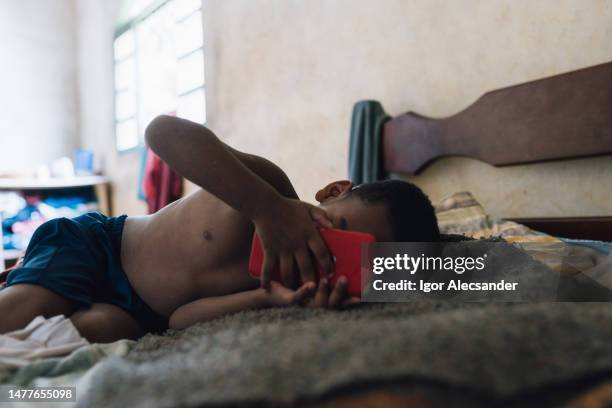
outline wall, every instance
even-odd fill
[[[448,116],[464,108],[486,91],[612,60],[612,2],[603,0],[482,1],[378,0],[204,0],[208,125],[224,140],[236,148],[265,156],[284,167],[303,199],[312,200],[317,189],[328,181],[346,177],[348,135],[352,105],[360,99],[379,99],[391,115],[410,110],[432,117]],[[434,199],[458,189],[471,189],[494,215],[551,215],[612,214],[611,183],[612,157],[497,170],[464,158],[442,161],[416,180]],[[117,156],[112,149],[110,34],[109,2],[100,0],[79,0],[82,131],[84,143],[108,155],[108,171],[117,182],[116,209],[120,212],[137,212],[141,205],[135,201],[136,155]]]
[[[139,169],[139,154],[134,151],[119,154],[115,147],[114,126],[113,42],[115,21],[121,6],[121,0],[79,0],[76,2],[78,19],[77,31],[78,35],[79,93],[81,121],[80,126],[81,143],[84,148],[94,151],[96,155],[102,159],[102,166],[112,183],[112,207],[115,214],[127,213],[133,215],[146,213],[146,205],[137,198],[137,180]]]
[[[73,0],[42,1],[38,0],[1,0],[0,8],[0,174],[29,175],[39,167],[59,157],[72,154],[78,143],[77,132],[78,114],[76,94],[75,10]]]
[[[206,23],[209,57],[207,64],[210,126],[237,148],[266,155],[286,169],[304,198],[311,199],[317,188],[329,180],[346,177],[348,134],[352,104],[361,99],[378,99],[393,116],[409,110],[433,117],[442,117],[458,112],[486,91],[612,60],[612,2],[592,0],[503,1],[349,0],[312,0],[307,2],[279,0],[209,0],[207,4]],[[441,162],[415,180],[435,199],[457,190],[470,189],[494,215],[537,215],[612,214],[612,157],[598,159],[495,170],[486,165],[465,159],[452,159]]]

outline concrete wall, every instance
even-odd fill
[[[112,205],[114,214],[127,213],[133,215],[146,213],[146,206],[137,196],[137,180],[139,169],[139,155],[134,151],[119,154],[115,148],[114,125],[113,44],[115,22],[121,6],[121,0],[76,0],[78,19],[78,55],[79,73],[80,127],[81,143],[84,148],[94,151],[97,156],[101,158],[104,171],[110,178],[112,183]]]
[[[75,13],[73,0],[42,1],[38,0],[1,0],[0,8],[0,174],[27,175],[34,172],[38,167],[64,155],[71,155],[78,144],[77,132],[78,114],[76,94],[76,78]]]
[[[317,189],[328,181],[346,177],[351,106],[360,99],[379,99],[391,115],[410,110],[434,117],[448,116],[464,108],[486,91],[612,60],[612,0],[477,1],[385,0],[204,0],[204,9],[208,126],[233,147],[268,157],[286,170],[303,199],[312,200]],[[471,189],[493,214],[502,216],[612,214],[612,157],[497,170],[466,159],[443,160],[416,180],[434,199],[460,189]],[[135,199],[136,155],[117,156],[113,149],[112,128],[111,44],[112,20],[110,11],[118,3],[99,0],[78,0],[83,143],[107,156],[107,170],[117,182],[115,206],[118,212],[139,212],[143,207]]]

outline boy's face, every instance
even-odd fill
[[[382,204],[367,204],[350,192],[353,184],[349,181],[337,181],[328,185],[317,193],[316,198],[319,203],[319,207],[325,210],[332,223],[334,228],[369,233],[375,236],[376,240],[380,242],[388,242],[392,241],[392,233],[387,214],[387,208]]]

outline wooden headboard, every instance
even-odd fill
[[[438,158],[450,156],[463,156],[477,159],[495,166],[500,166],[612,154],[612,62],[488,92],[463,111],[451,117],[436,119],[409,112],[392,119],[385,124],[382,137],[382,167],[387,172],[417,174]],[[612,215],[599,217],[545,218],[527,218],[516,220],[538,230],[566,237],[612,241]]]

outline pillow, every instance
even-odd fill
[[[584,251],[580,251],[558,238],[529,228],[516,222],[490,217],[470,192],[458,192],[445,197],[434,206],[441,234],[459,234],[474,238],[500,237],[508,242],[517,244],[533,258],[543,263],[555,271],[570,274],[580,273],[593,268],[596,264],[593,258],[585,255]]]
[[[469,192],[458,192],[444,198],[434,206],[440,230],[444,234],[462,234],[474,238],[484,238],[494,236],[503,238],[509,242],[563,243],[560,239],[529,228],[521,224],[511,221],[493,218],[485,212],[483,208]]]

